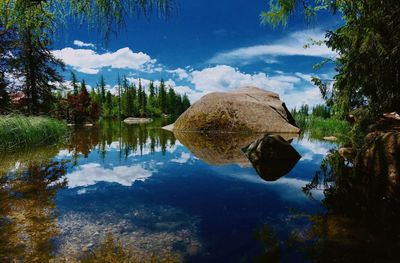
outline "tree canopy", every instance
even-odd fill
[[[355,109],[366,108],[374,115],[384,112],[390,111],[400,111],[400,0],[370,0],[366,1],[358,0],[316,0],[312,1],[296,0],[272,0],[268,11],[261,14],[262,22],[275,26],[286,25],[292,14],[302,11],[307,18],[312,18],[322,10],[327,10],[335,14],[341,15],[344,21],[343,25],[336,29],[326,33],[326,39],[323,43],[339,54],[334,62],[337,73],[333,80],[333,85],[322,80],[314,78],[314,82],[320,87],[323,96],[336,113],[343,116]]]

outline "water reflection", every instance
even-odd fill
[[[312,199],[314,190],[322,189],[324,193],[323,205],[328,209],[322,214],[299,213],[297,217],[301,217],[306,221],[301,230],[289,234],[286,240],[280,245],[280,249],[286,249],[285,253],[291,253],[295,251],[302,254],[303,260],[315,262],[397,262],[400,256],[398,253],[400,246],[398,242],[400,235],[400,227],[398,223],[400,219],[400,202],[399,195],[393,195],[393,187],[398,188],[394,191],[399,191],[399,186],[395,186],[387,179],[363,172],[356,169],[352,162],[340,156],[337,150],[332,150],[323,160],[319,171],[317,171],[311,182],[303,188],[304,193]],[[260,229],[259,234],[265,235],[264,229]]]
[[[64,162],[44,160],[47,157],[41,156],[40,160],[30,160],[27,162],[19,162],[17,167],[13,168],[11,173],[2,173],[0,176],[0,258],[2,262],[48,262],[53,256],[53,239],[58,233],[56,207],[54,199],[57,192],[66,186],[66,182],[60,179],[64,176],[66,171]]]
[[[184,261],[193,262],[283,262],[328,262],[365,261],[382,259],[394,262],[398,245],[400,204],[388,192],[387,182],[379,182],[376,178],[354,173],[352,164],[333,152],[323,160],[324,156],[334,145],[324,142],[294,139],[291,146],[303,156],[288,174],[272,182],[263,180],[240,149],[257,139],[251,136],[235,138],[232,134],[207,136],[199,134],[175,134],[159,129],[164,123],[128,126],[115,122],[103,122],[97,127],[77,129],[68,143],[31,152],[0,157],[0,261],[46,262],[51,259],[71,261],[81,258],[86,252],[97,251],[108,235],[131,249],[138,258],[150,258],[154,255],[161,256],[176,255]]]
[[[265,181],[275,181],[289,173],[300,159],[301,157],[299,153],[284,139],[279,135],[265,135],[258,139],[242,150],[250,161],[257,172]]]
[[[169,132],[165,131],[160,128],[163,124],[168,123],[168,120],[160,119],[148,124],[136,125],[126,125],[126,124],[114,121],[104,121],[97,126],[84,128],[77,128],[72,135],[70,142],[67,146],[68,152],[72,154],[75,160],[82,154],[86,159],[92,151],[96,150],[100,153],[100,157],[104,160],[107,154],[111,148],[118,150],[121,158],[127,158],[131,155],[141,155],[161,151],[164,155],[168,147],[175,145],[175,137]]]
[[[267,181],[275,181],[281,177],[289,173],[300,159],[301,157],[291,145],[287,141],[291,142],[293,139],[298,137],[298,134],[289,134],[271,135],[236,133],[207,133],[185,132],[179,132],[175,131],[174,133],[177,139],[196,156],[208,164],[213,165],[218,165],[237,164],[243,167],[249,167],[253,166],[261,178]],[[272,138],[281,138],[278,140]]]
[[[174,132],[177,139],[196,156],[208,164],[215,165],[224,165],[233,163],[248,167],[252,165],[240,149],[248,145],[259,137],[259,134],[245,134],[223,133],[213,133],[181,132]]]

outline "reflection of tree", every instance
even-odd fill
[[[159,120],[149,124],[133,125],[129,125],[115,121],[102,121],[99,125],[94,127],[77,129],[73,134],[68,149],[73,153],[76,161],[80,153],[83,154],[86,159],[92,150],[97,148],[103,160],[106,156],[108,147],[113,143],[118,142],[118,145],[121,155],[126,158],[133,152],[139,152],[140,156],[143,153],[145,148],[149,148],[151,153],[154,153],[158,147],[164,155],[167,149],[167,148],[175,144],[175,138],[173,134],[159,128],[162,124]]]
[[[281,260],[281,248],[278,240],[274,232],[266,225],[264,225],[256,234],[255,239],[261,242],[263,251],[261,255],[255,259],[255,262],[268,262],[273,263],[282,261]]]
[[[399,193],[399,186],[394,185],[386,178],[379,177],[371,173],[360,172],[352,163],[339,155],[337,151],[331,151],[325,158],[321,164],[320,170],[315,175],[311,182],[302,189],[312,199],[314,190],[324,190],[323,204],[327,210],[324,214],[312,215],[296,212],[292,220],[301,220],[302,227],[292,231],[284,241],[279,244],[270,228],[261,228],[256,239],[261,240],[266,252],[261,257],[270,256],[272,251],[280,252],[282,258],[288,255],[295,255],[311,262],[398,262],[400,227],[400,207],[399,196],[392,193]]]
[[[28,165],[27,169],[20,169],[11,175],[1,177],[0,182],[0,261],[5,262],[48,262],[52,255],[52,240],[58,233],[56,218],[54,198],[58,190],[66,185],[65,181],[60,181],[60,179],[65,173],[65,163],[61,162],[44,162],[34,164],[32,163]]]
[[[309,232],[309,239],[317,238],[317,242],[312,246],[307,248],[314,261],[320,262],[333,261],[339,262],[390,261],[395,259],[396,252],[400,247],[398,240],[400,233],[400,200],[398,195],[393,195],[393,187],[399,187],[393,185],[387,178],[361,172],[350,162],[341,157],[336,151],[332,151],[324,160],[321,165],[321,171],[317,172],[312,182],[304,188],[305,193],[312,196],[312,190],[323,185],[325,198],[323,202],[328,211],[326,215],[308,217],[314,225]],[[399,189],[395,189],[394,193],[398,193]]]

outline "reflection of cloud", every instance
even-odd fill
[[[111,169],[107,169],[96,163],[90,163],[79,166],[78,170],[75,171],[67,175],[68,185],[71,188],[85,186],[94,185],[99,182],[105,182],[116,183],[120,184],[124,186],[130,186],[136,181],[144,181],[151,176],[153,172],[145,169],[140,165],[125,166],[121,166],[115,167]]]
[[[182,152],[180,157],[179,158],[171,159],[171,162],[181,163],[182,164],[188,162],[191,156],[189,153],[183,152]]]
[[[331,149],[336,145],[328,142],[312,141],[311,141],[307,138],[303,138],[305,139],[300,140],[297,142],[296,143],[304,148],[313,155],[321,155],[325,156],[329,151]],[[310,156],[309,154],[308,156],[304,156],[303,159],[309,158]],[[308,153],[304,154],[307,155],[307,154]]]
[[[56,157],[57,158],[61,159],[64,158],[72,156],[72,154],[69,150],[65,149],[64,150],[60,150]]]

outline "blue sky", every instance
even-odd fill
[[[334,73],[332,64],[317,71],[313,70],[313,65],[335,54],[324,46],[317,46],[307,49],[302,48],[310,38],[317,40],[323,38],[325,31],[333,29],[340,25],[340,19],[329,14],[320,15],[311,23],[306,23],[301,15],[292,17],[287,27],[274,29],[260,24],[259,14],[268,7],[268,0],[253,0],[251,4],[244,0],[225,0],[211,1],[175,0],[177,5],[168,19],[153,16],[149,19],[135,16],[127,19],[125,27],[106,42],[95,28],[73,22],[67,23],[67,27],[59,31],[53,46],[55,55],[66,62],[68,70],[74,70],[80,78],[84,78],[91,86],[95,86],[102,73],[113,91],[119,75],[126,75],[130,81],[137,82],[139,78],[146,84],[150,80],[163,79],[180,93],[187,93],[193,102],[209,92],[230,90],[246,85],[252,85],[279,93],[291,109],[304,103],[313,104],[321,102],[319,91],[309,82],[312,75],[330,79]],[[69,73],[65,71],[65,76],[69,79]]]

